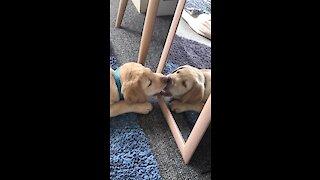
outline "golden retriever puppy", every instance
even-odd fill
[[[167,83],[167,77],[159,73],[154,73],[149,69],[138,63],[133,62],[129,62],[122,65],[115,71],[110,68],[110,117],[118,116],[118,115],[131,112],[143,114],[149,113],[152,109],[151,103],[147,102],[147,97],[152,96],[161,92],[165,87]]]
[[[171,73],[167,75],[168,79],[167,85],[164,90],[162,94],[165,96],[171,96],[171,101],[170,106],[171,110],[177,113],[188,111],[192,111],[201,112],[204,105],[211,92],[211,69],[198,69],[189,65],[185,65],[178,68]]]

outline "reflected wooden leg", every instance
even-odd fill
[[[119,5],[117,16],[116,21],[116,23],[115,27],[119,28],[121,25],[122,20],[124,15],[128,0],[120,0]]]
[[[140,46],[138,58],[138,63],[144,65],[149,47],[153,32],[154,26],[155,21],[159,3],[159,0],[149,0],[144,25]]]
[[[161,109],[164,117],[169,127],[177,145],[179,149],[181,154],[183,154],[183,150],[184,148],[185,142],[181,133],[171,113],[171,112],[165,103],[163,97],[160,95],[158,95],[158,102]]]
[[[197,147],[201,140],[209,125],[211,121],[211,95],[210,95],[196,122],[185,144],[184,150],[182,155],[184,160],[185,164],[188,164]]]
[[[171,113],[171,112],[160,95],[158,95],[158,101],[164,117],[169,127],[177,145],[179,149],[185,164],[189,163],[194,153],[202,138],[211,122],[211,95],[209,96],[207,101],[198,118],[195,125],[192,130],[186,142],[185,142],[177,125]]]
[[[190,134],[186,142],[185,142],[177,125],[169,109],[160,95],[158,95],[158,101],[163,114],[166,120],[174,138],[178,147],[180,151],[185,164],[188,164],[190,160],[201,140],[211,122],[211,94],[208,98],[197,120],[195,125]],[[177,5],[173,19],[170,28],[166,41],[156,72],[161,74],[163,70],[175,35],[177,27],[179,23],[183,9],[185,4],[185,0],[179,0]]]

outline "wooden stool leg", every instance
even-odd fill
[[[149,0],[146,14],[143,31],[141,40],[139,53],[138,58],[138,63],[144,65],[149,47],[149,46],[153,32],[154,26],[155,21],[159,3],[159,0]]]
[[[119,5],[117,16],[116,21],[116,23],[115,27],[119,28],[121,24],[125,11],[127,4],[128,0],[120,0]]]

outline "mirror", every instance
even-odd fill
[[[175,72],[176,69],[184,65],[189,65],[199,69],[211,69],[211,0],[186,0],[173,39],[164,68],[162,73],[166,75],[171,74],[172,80],[172,87],[168,86],[172,91],[178,95],[184,95],[189,92],[195,86],[194,81],[198,73],[202,73],[200,70],[195,73],[188,70],[179,70]],[[174,112],[174,100],[170,102],[171,97],[164,97],[166,103],[170,109],[173,116],[185,141],[187,140],[193,127],[199,116],[200,112],[190,111],[179,113]],[[184,99],[179,98],[179,103]],[[194,94],[191,98],[195,98],[196,94]],[[180,74],[172,74],[172,72],[177,73],[182,73]],[[197,103],[187,103],[195,105]],[[173,86],[177,86],[174,89]],[[181,92],[174,92],[179,91]]]

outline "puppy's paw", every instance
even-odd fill
[[[171,100],[170,106],[171,110],[175,112],[176,113],[180,113],[184,111],[183,106],[183,105],[180,101],[174,100],[172,102]]]
[[[151,110],[152,112],[153,107],[151,103],[147,102],[148,103],[143,103],[140,108],[141,110],[141,114],[148,114]]]

